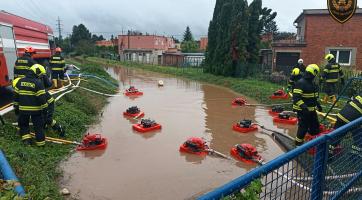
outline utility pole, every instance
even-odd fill
[[[62,27],[61,21],[58,15],[57,23],[57,27],[59,35],[59,41],[63,40],[62,39],[62,34],[61,33],[62,29],[61,25]]]

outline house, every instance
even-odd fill
[[[346,67],[350,67],[354,69],[362,70],[362,9],[357,8],[354,16],[348,21],[343,24],[341,24],[334,20],[327,9],[312,9],[304,10],[297,18],[294,22],[294,24],[297,29],[297,37],[287,40],[273,41],[272,45],[273,57],[273,70],[290,72],[292,67],[296,64],[298,59],[302,58],[305,64],[315,63],[323,67],[325,54],[331,53],[335,55],[337,62]]]
[[[166,51],[168,52],[163,53],[161,65],[166,66],[186,67],[200,67],[202,64],[205,58],[205,54],[203,53],[183,53],[179,51],[175,52]]]
[[[208,41],[208,37],[202,37],[200,38],[200,42],[199,46],[200,50],[205,51],[207,47]]]
[[[150,35],[135,34],[133,35],[130,34],[126,35],[118,35],[118,50],[121,60],[131,61],[152,64],[161,64],[162,60],[162,54],[171,48],[175,48],[175,43],[173,39],[169,37],[162,36]]]

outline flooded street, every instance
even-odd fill
[[[272,119],[265,107],[232,107],[231,102],[234,98],[242,96],[227,89],[197,82],[149,72],[131,70],[124,68],[109,68],[108,72],[115,78],[120,81],[120,89],[122,93],[130,84],[145,92],[143,96],[134,99],[124,96],[109,98],[110,103],[105,107],[100,123],[89,128],[89,133],[100,133],[108,138],[109,143],[106,151],[76,152],[62,166],[64,173],[64,178],[61,182],[62,186],[70,189],[73,194],[77,193],[81,200],[130,199],[193,199],[199,195],[242,175],[258,166],[212,156],[202,157],[180,153],[179,146],[190,136],[204,137],[209,144],[211,148],[229,156],[230,148],[239,143],[249,143],[255,146],[266,161],[272,160],[284,151],[267,135],[260,132],[242,134],[232,130],[232,125],[242,119],[250,119],[271,129],[286,133],[295,132],[295,126],[284,125],[280,128],[273,124]],[[144,118],[151,118],[162,125],[162,130],[154,132],[142,134],[132,131],[132,124],[138,121],[126,118],[121,114],[130,106],[137,106],[146,113]],[[163,79],[165,87],[157,87],[157,81]],[[248,103],[256,103],[252,100],[248,99]]]

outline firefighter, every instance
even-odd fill
[[[306,69],[306,65],[305,67],[303,59],[299,59],[297,65],[294,67],[299,69],[301,74],[303,75]]]
[[[60,88],[64,85],[63,84],[65,69],[65,63],[64,59],[61,55],[62,49],[58,47],[55,50],[55,54],[52,56],[51,57],[49,63],[52,73],[52,80],[54,88]]]
[[[15,112],[18,116],[18,124],[20,129],[20,133],[22,137],[22,141],[26,144],[31,144],[32,142],[29,127],[29,121],[31,117],[34,128],[36,136],[36,146],[45,146],[45,137],[43,129],[44,125],[44,120],[43,116],[46,116],[47,110],[46,94],[43,83],[39,79],[41,72],[39,64],[34,64],[28,71],[28,72],[24,78],[18,78],[13,81],[14,92],[14,108]]]
[[[300,79],[302,78],[302,74],[300,69],[296,67],[296,68],[293,69],[288,82],[288,92],[291,91],[293,91],[294,87],[295,87],[295,83]]]
[[[47,108],[47,114],[44,119],[45,124],[45,128],[51,127],[53,130],[58,132],[60,137],[65,137],[65,131],[62,127],[57,121],[53,119],[53,116],[55,108],[55,100],[51,94],[49,92],[49,88],[53,87],[52,86],[52,83],[47,75],[45,68],[43,66],[39,65],[40,72],[41,76],[39,77],[44,85],[46,93],[48,107]]]
[[[293,111],[297,111],[298,121],[299,121],[298,126],[297,136],[294,143],[298,146],[304,143],[304,137],[307,132],[312,135],[317,135],[319,132],[319,122],[316,110],[322,111],[322,107],[318,101],[319,95],[318,90],[318,86],[314,83],[314,79],[318,74],[319,68],[316,64],[312,64],[307,66],[304,76],[297,82],[293,91]]]
[[[326,94],[326,95],[323,100],[326,104],[330,98],[334,104],[335,100],[336,102],[337,86],[337,85],[340,79],[342,85],[344,85],[345,81],[344,79],[344,75],[340,65],[337,63],[333,54],[327,54],[324,59],[328,62],[323,71],[323,73],[321,79],[324,83],[324,90]]]
[[[337,115],[337,120],[334,129],[336,129],[342,126],[359,118],[362,117],[362,96],[361,94],[353,97],[351,101],[349,101]],[[362,135],[360,131],[360,130],[357,131],[352,133],[353,142],[352,146],[352,150],[351,153],[357,155],[362,156]]]
[[[16,60],[14,68],[14,79],[20,77],[25,77],[26,73],[27,74],[30,67],[37,63],[32,57],[36,52],[35,51],[32,47],[26,47],[24,50],[25,53],[20,57]]]

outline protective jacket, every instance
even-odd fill
[[[354,96],[353,100],[346,104],[346,106],[337,114],[337,118],[341,120],[345,123],[348,123],[362,116],[362,97],[359,95],[355,97]]]
[[[323,71],[322,78],[326,83],[336,83],[339,81],[340,77],[341,79],[344,78],[344,75],[342,70],[339,64],[335,62],[329,62],[325,67]]]
[[[46,94],[43,83],[36,77],[34,73],[29,70],[27,75],[23,78],[18,78],[18,80],[13,80],[17,82],[14,86],[14,106],[15,110],[19,112],[19,114],[29,114],[27,115],[41,114],[47,107],[47,102]]]
[[[14,77],[25,77],[26,73],[27,74],[30,67],[37,63],[34,59],[31,58],[30,54],[25,53],[23,56],[18,58],[15,63],[14,70]]]
[[[49,63],[52,71],[54,72],[55,71],[60,72],[64,72],[65,66],[65,61],[63,57],[59,54],[54,54],[56,55],[51,56]]]
[[[317,106],[319,106],[318,98],[319,98],[318,86],[315,84],[312,78],[308,78],[309,73],[308,75],[307,73],[306,76],[302,78],[298,81],[297,82],[294,89],[293,90],[293,110],[296,111],[308,110],[309,111],[315,111]]]

